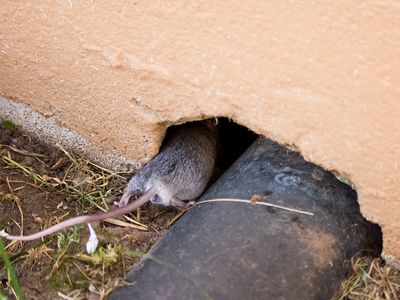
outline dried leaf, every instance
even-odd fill
[[[256,194],[255,194],[251,196],[250,201],[252,205],[256,205],[258,201],[259,203],[261,200],[261,196]]]

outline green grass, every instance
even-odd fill
[[[0,250],[2,259],[5,266],[7,270],[8,275],[8,279],[15,295],[18,300],[24,300],[23,295],[21,290],[16,276],[10,260],[9,258],[3,242],[2,238],[0,238]],[[7,299],[5,295],[1,294],[0,295],[0,299]]]
[[[36,181],[42,183],[40,184],[48,185],[48,183],[44,181],[42,177],[30,168],[23,165],[19,163],[14,160],[9,156],[2,156],[3,159],[8,165],[16,167],[22,170],[27,176],[31,177]]]
[[[3,121],[2,126],[3,128],[8,129],[12,131],[16,131],[17,130],[17,126],[15,124],[8,120],[4,120],[6,121]]]

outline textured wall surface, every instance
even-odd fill
[[[166,127],[170,124],[212,116],[226,116],[281,143],[293,145],[309,160],[348,177],[356,186],[362,211],[367,218],[379,223],[384,231],[384,253],[400,257],[400,19],[400,2],[395,0],[315,1],[137,1],[77,2],[72,1],[42,2],[17,1],[0,5],[0,95],[13,101],[26,104],[59,126],[73,131],[95,148],[139,162],[144,162],[156,153]],[[4,111],[11,106],[2,98],[2,115],[14,116],[16,122],[24,123],[17,111]],[[36,121],[36,130],[48,130]]]

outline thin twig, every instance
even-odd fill
[[[3,144],[0,144],[0,148],[3,147],[7,148],[19,154],[32,157],[40,157],[44,158],[48,157],[47,155],[31,152],[24,150],[18,149],[12,146],[7,145]]]
[[[42,176],[41,176],[31,169],[17,162],[10,157],[6,156],[2,156],[3,160],[9,165],[16,167],[20,169],[27,175],[31,176],[37,181],[45,185],[48,185],[48,183],[43,180]]]
[[[171,219],[168,223],[168,227],[175,223],[188,209],[185,209],[181,211]]]
[[[61,261],[66,254],[68,249],[68,247],[66,247],[57,258],[51,269],[50,273],[46,276],[46,279],[50,279],[55,271],[59,268],[60,264]]]
[[[108,173],[113,176],[119,177],[120,178],[125,179],[125,177],[124,177],[120,175],[119,176],[119,172],[115,172],[106,168],[100,166],[90,161],[87,161],[87,163],[99,169]],[[124,173],[126,172],[122,172],[120,173]]]
[[[242,199],[235,199],[222,198],[218,199],[213,199],[200,201],[195,203],[191,208],[200,204],[206,203],[219,202],[229,202],[242,203],[246,203],[254,205],[261,205],[275,208],[280,209],[291,212],[296,213],[313,216],[315,214],[314,213],[306,211],[290,208],[270,203],[262,202],[259,201],[255,202],[250,201],[252,200]]]
[[[106,218],[108,219],[104,219],[104,223],[105,222],[122,227],[130,227],[138,230],[147,231],[148,229],[148,227],[146,226],[140,226],[126,222],[113,218]]]

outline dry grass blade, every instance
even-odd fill
[[[255,206],[260,205],[271,207],[283,210],[290,212],[302,214],[312,216],[314,215],[314,213],[297,209],[295,209],[278,205],[277,205],[270,203],[262,202],[244,199],[236,199],[220,198],[222,199],[217,199],[203,200],[195,203],[192,207],[202,204],[206,203],[221,202],[243,203],[247,203],[251,204]]]
[[[42,190],[42,188],[36,184],[21,180],[8,180],[8,178],[7,176],[5,180],[11,189],[9,190],[14,192],[19,189],[23,188],[23,186],[21,188],[13,189],[10,187],[10,183],[19,183],[23,185],[29,185],[30,186],[35,188],[36,189]]]
[[[119,175],[118,172],[114,172],[106,168],[100,166],[90,161],[88,161],[88,165],[89,164],[95,167],[96,167],[96,168],[106,172],[114,176],[116,176],[120,178],[124,178],[124,177]],[[127,172],[130,173],[132,172]]]
[[[124,218],[132,223],[137,225],[137,227],[136,226],[134,227],[130,225],[124,226],[126,225],[120,225],[115,223],[111,223],[114,222],[109,220],[113,220],[118,221],[115,219],[110,219],[104,220],[111,224],[118,225],[124,227],[128,227],[137,228],[142,227],[144,229],[138,229],[141,230],[148,230],[148,226],[137,221],[136,221],[129,217],[124,215]],[[109,211],[109,209],[106,209],[104,208],[92,201],[92,204],[98,208],[100,210],[104,212]],[[122,221],[121,222],[120,224],[124,223],[125,224],[130,224]],[[89,201],[91,201],[90,198]],[[110,221],[107,221],[108,220]]]
[[[56,147],[60,149],[70,160],[72,163],[73,161],[73,163],[78,165],[78,163],[74,156],[73,155],[63,148],[60,144],[56,143]]]
[[[137,221],[125,215],[124,214],[124,218],[128,221],[139,226],[144,226],[142,227],[148,228],[148,226]]]
[[[67,252],[68,248],[66,248],[59,254],[54,263],[49,274],[47,275],[46,279],[49,280],[52,276],[55,271],[59,268],[63,259]]]
[[[67,164],[67,160],[63,157],[62,157],[58,159],[57,162],[53,164],[50,168],[50,169],[54,171],[60,169],[66,165]]]
[[[281,209],[289,212],[302,214],[312,216],[314,215],[314,213],[296,209],[286,207],[270,203],[262,202],[260,201],[261,197],[257,195],[253,195],[251,199],[250,200],[244,199],[234,199],[224,198],[216,199],[202,200],[197,202],[189,208],[181,211],[174,218],[169,221],[168,226],[170,226],[175,223],[178,219],[184,215],[187,210],[201,204],[219,202],[245,203],[246,203],[250,204],[254,206],[259,205]],[[257,196],[259,197],[254,197]]]
[[[188,209],[186,209],[179,212],[179,213],[168,222],[168,226],[170,226],[175,223],[178,219],[182,217]]]
[[[144,225],[142,226],[140,226],[126,222],[117,219],[111,218],[107,219],[104,220],[104,221],[111,224],[123,227],[128,227],[143,231],[147,231],[148,229],[148,227]]]
[[[332,298],[335,300],[346,300],[344,299],[355,300],[371,299],[376,300],[396,300],[400,299],[400,272],[394,270],[383,262],[381,258],[361,257],[354,257],[352,260],[353,273],[349,275],[347,279],[342,282],[342,287],[339,293]]]
[[[20,220],[21,225],[18,224],[17,226],[19,227],[21,236],[23,235],[24,227],[24,216],[23,211],[21,205],[21,199],[17,196],[13,194],[6,194],[4,195],[1,191],[0,193],[0,198],[5,200],[12,201],[16,204],[17,207],[20,214]],[[13,252],[14,250],[15,252],[15,245],[17,245],[17,244],[21,246],[22,243],[17,241],[13,241],[8,244],[6,248],[7,249]]]
[[[34,180],[39,182],[45,185],[49,185],[48,184],[41,176],[31,169],[17,162],[10,157],[8,156],[2,156],[3,159],[8,165],[16,167],[20,169],[27,175],[34,178]]]
[[[8,145],[0,144],[0,148],[7,148],[11,150],[16,153],[26,156],[35,157],[41,157],[43,158],[48,157],[47,155],[31,152],[21,149],[18,149],[12,146]]]
[[[60,299],[69,300],[82,300],[87,299],[85,295],[82,295],[82,291],[78,291],[73,291],[68,294],[67,295],[60,292],[58,292],[58,297],[59,295]]]
[[[31,268],[35,267],[36,263],[37,262],[42,260],[43,259],[47,260],[54,261],[54,260],[51,255],[54,250],[46,245],[42,244],[36,248],[32,248],[27,251],[27,253],[24,257],[24,264],[29,265],[30,265]]]

